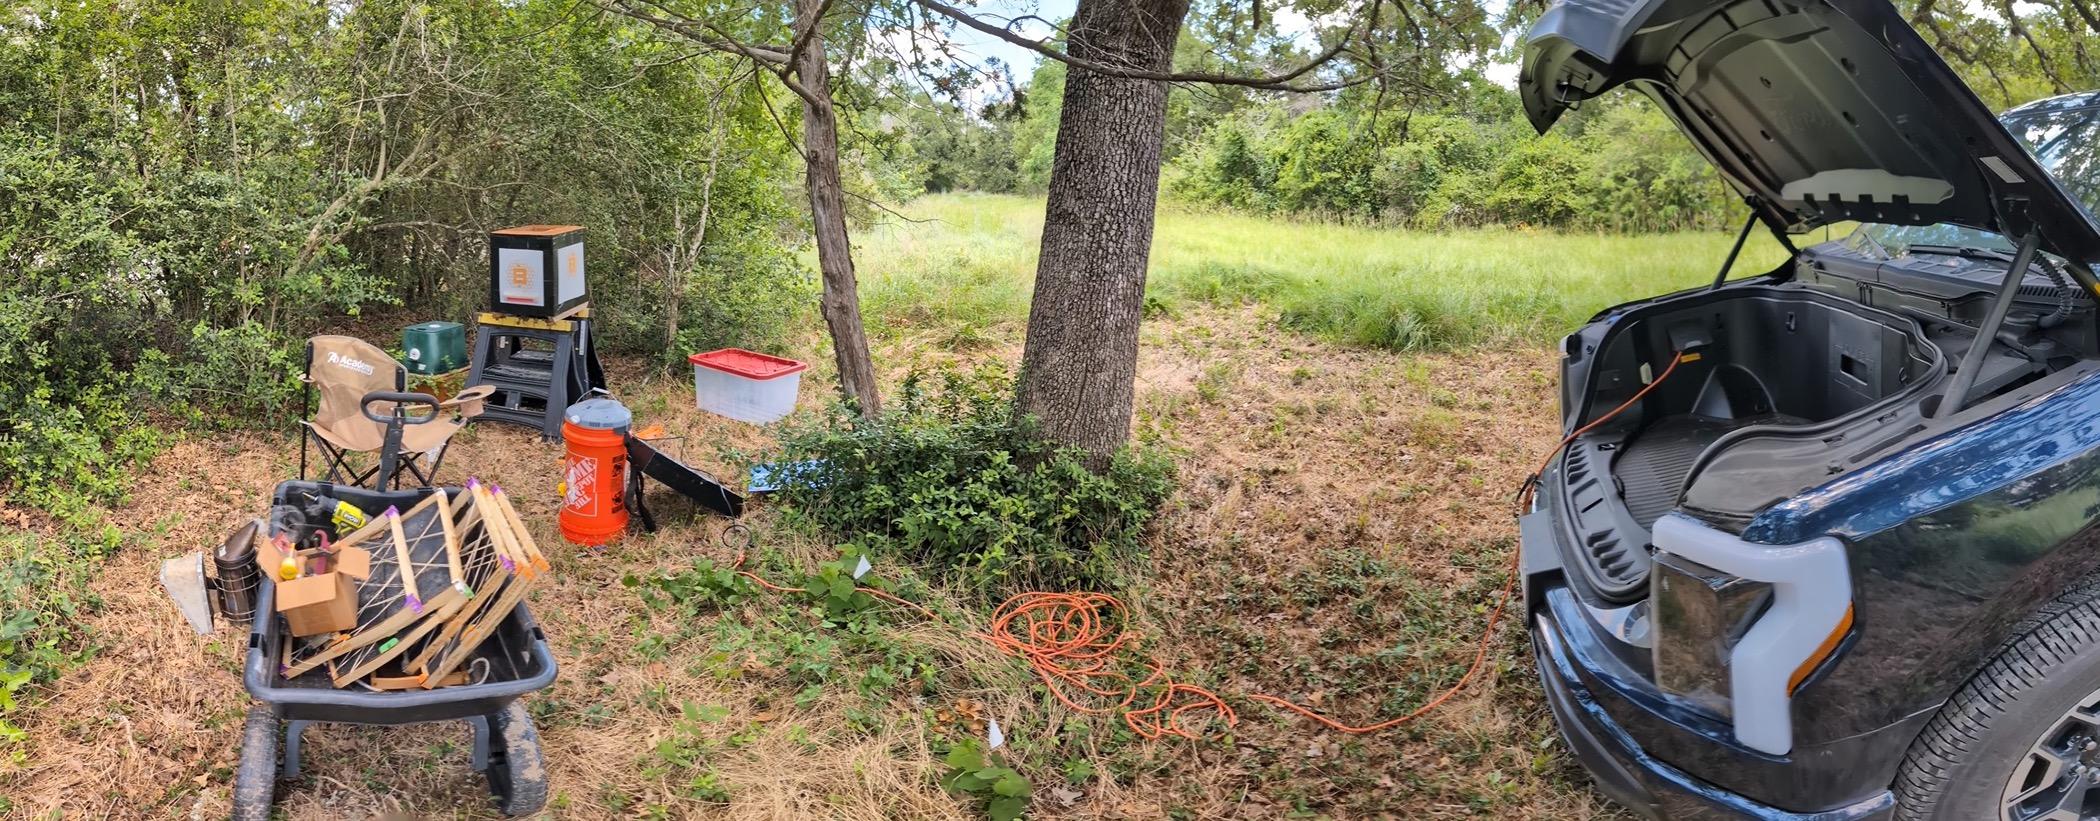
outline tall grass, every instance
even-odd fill
[[[1734,237],[1726,232],[1623,236],[1489,229],[1434,233],[1197,212],[1168,207],[1159,216],[1149,275],[1148,300],[1170,311],[1186,304],[1262,304],[1274,309],[1285,326],[1351,344],[1395,350],[1429,350],[1501,341],[1535,341],[1561,334],[1609,305],[1709,282]],[[876,329],[983,327],[1025,319],[1042,223],[1042,201],[1026,197],[963,194],[925,197],[902,209],[920,222],[897,221],[863,232],[858,256],[867,315]],[[1766,271],[1785,259],[1783,250],[1759,231],[1736,264],[1736,274]]]

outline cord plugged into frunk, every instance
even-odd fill
[[[1696,361],[1714,347],[1714,333],[1706,322],[1694,318],[1672,323],[1666,330],[1671,349],[1678,354],[1687,357],[1685,361]]]

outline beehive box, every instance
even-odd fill
[[[545,318],[564,316],[587,301],[584,253],[584,228],[572,225],[527,225],[492,231],[489,238],[491,269],[490,294],[491,310],[514,315]]]

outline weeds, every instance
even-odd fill
[[[987,816],[992,821],[1014,821],[1026,810],[1032,784],[1017,771],[1004,765],[978,741],[970,738],[952,745],[944,759],[949,771],[942,784],[952,791],[974,797],[982,802]]]
[[[0,601],[8,604],[0,614],[0,753],[18,757],[23,731],[10,721],[26,688],[55,681],[60,673],[89,656],[94,650],[80,626],[100,601],[85,587],[92,568],[117,548],[121,540],[114,528],[104,527],[99,530],[70,531],[63,537],[46,537],[26,532],[0,534]]]
[[[893,408],[876,419],[861,419],[839,411],[822,420],[784,429],[776,461],[810,466],[794,472],[781,495],[798,515],[876,557],[908,562],[964,589],[988,594],[1030,587],[1046,589],[1101,589],[1114,587],[1145,557],[1139,538],[1172,487],[1172,463],[1156,452],[1133,450],[1119,455],[1100,473],[1088,468],[1082,455],[1046,442],[1011,408],[1011,378],[995,368],[971,372],[947,371],[907,378]]]
[[[739,603],[752,597],[757,591],[756,585],[731,567],[718,565],[705,557],[694,560],[693,566],[683,572],[673,573],[665,572],[647,577],[639,577],[630,573],[621,578],[623,586],[636,590],[644,602],[653,610],[676,604],[687,616],[697,615],[704,604],[712,609]]]

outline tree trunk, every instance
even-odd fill
[[[823,0],[798,0],[797,9],[803,25],[813,27],[806,45],[797,57],[792,71],[809,96],[803,100],[803,147],[806,163],[806,181],[822,278],[821,309],[834,345],[841,392],[865,416],[880,410],[880,396],[861,318],[842,193],[835,112],[831,100],[828,68],[818,15],[825,5]]]
[[[1066,81],[1017,399],[1021,412],[1038,417],[1048,438],[1086,450],[1098,468],[1128,439],[1132,415],[1139,331],[1160,174],[1167,91],[1165,83],[1107,77],[1072,67]],[[1188,7],[1188,0],[1080,0],[1069,33],[1070,54],[1086,60],[1142,70],[1167,71]]]

